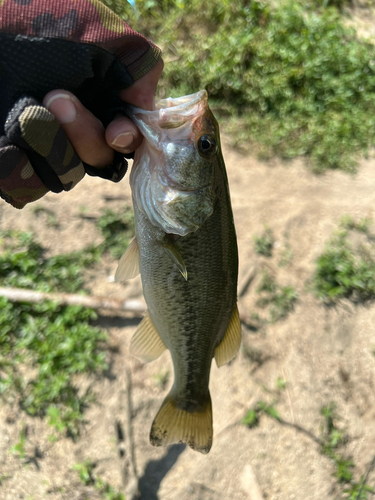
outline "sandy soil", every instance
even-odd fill
[[[154,449],[147,440],[152,420],[171,383],[161,389],[154,376],[172,370],[168,351],[150,365],[143,365],[129,356],[128,345],[140,318],[110,315],[103,310],[98,323],[109,332],[111,345],[118,347],[118,353],[113,349],[111,375],[94,381],[97,403],[87,411],[87,425],[77,444],[64,437],[52,445],[48,440],[49,429],[46,423],[29,418],[10,407],[0,407],[0,478],[0,497],[5,500],[25,499],[42,500],[99,498],[94,490],[84,486],[71,466],[88,458],[97,462],[96,473],[115,487],[121,486],[115,436],[115,418],[125,423],[125,365],[130,367],[133,381],[134,431],[142,500],[261,500],[316,500],[340,498],[333,464],[309,436],[264,416],[257,427],[249,429],[239,423],[248,409],[260,400],[273,402],[283,419],[303,427],[317,436],[321,436],[323,421],[320,412],[322,406],[334,400],[340,420],[337,425],[347,431],[348,441],[343,452],[354,459],[356,480],[366,472],[375,450],[375,358],[372,352],[375,345],[375,306],[354,305],[347,301],[329,309],[312,296],[306,285],[315,268],[315,261],[341,217],[347,213],[354,218],[374,217],[375,165],[374,160],[362,161],[357,176],[331,171],[323,176],[313,175],[300,161],[287,165],[263,163],[252,157],[243,157],[224,143],[224,153],[229,179],[240,254],[240,283],[252,271],[254,278],[240,302],[241,310],[247,314],[258,312],[265,317],[265,312],[256,307],[256,289],[262,269],[271,270],[280,284],[293,284],[300,294],[294,311],[284,320],[256,329],[243,326],[243,345],[255,354],[251,361],[242,348],[233,362],[219,370],[213,363],[210,387],[213,403],[215,442],[209,455],[201,455],[182,445]],[[61,195],[48,194],[38,205],[54,211],[60,223],[58,228],[48,227],[45,216],[36,217],[31,206],[20,212],[0,203],[0,229],[13,228],[32,230],[52,254],[80,249],[101,239],[92,221],[80,218],[80,207],[85,206],[90,216],[98,216],[102,207],[116,208],[131,200],[127,177],[119,186],[87,177],[75,190]],[[141,287],[138,279],[122,286],[109,281],[116,268],[116,261],[107,261],[90,276],[89,286],[93,294],[125,298],[141,298]],[[30,430],[25,450],[31,455],[37,446],[42,457],[34,464],[25,465],[10,452],[25,422]],[[265,224],[272,229],[276,238],[273,258],[269,259],[255,255],[253,237],[263,232]],[[288,243],[293,256],[287,267],[277,265]],[[286,380],[286,390],[276,390],[278,376]],[[375,483],[374,472],[369,478],[370,485]]]

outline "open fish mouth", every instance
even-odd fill
[[[207,92],[203,90],[193,94],[177,98],[170,98],[157,100],[155,104],[156,110],[159,110],[159,126],[164,129],[170,129],[177,128],[193,118],[197,118],[204,113],[207,106]]]
[[[142,213],[146,215],[152,224],[165,232],[183,236],[191,232],[195,232],[213,212],[214,197],[213,176],[215,159],[213,153],[210,158],[199,150],[199,139],[205,132],[199,128],[211,118],[207,100],[207,92],[204,90],[188,96],[157,100],[155,111],[147,111],[137,108],[130,107],[130,115],[146,139],[136,153],[130,179],[134,201]]]

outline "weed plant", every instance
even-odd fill
[[[324,418],[322,436],[321,452],[332,460],[335,466],[334,476],[340,485],[343,485],[343,496],[340,498],[351,500],[366,500],[369,498],[368,493],[375,493],[374,489],[368,485],[364,484],[364,479],[363,475],[358,483],[354,478],[354,474],[355,464],[352,459],[340,451],[343,446],[347,443],[347,437],[345,431],[337,427],[338,417],[335,404],[332,402],[321,408],[321,414]]]
[[[342,500],[369,500],[375,492],[373,488],[366,484],[365,477],[361,477],[358,483],[354,478],[355,464],[352,459],[345,454],[342,449],[347,443],[347,437],[345,431],[337,427],[337,422],[339,419],[336,409],[336,405],[332,402],[321,408],[321,414],[323,418],[321,437],[319,438],[304,428],[298,425],[287,421],[282,418],[275,406],[276,402],[268,403],[259,400],[254,406],[247,411],[241,423],[251,429],[258,426],[263,415],[266,415],[282,425],[294,428],[296,431],[301,432],[318,443],[322,454],[331,460],[334,465],[334,471],[333,475],[337,481],[337,489],[340,496],[335,498]]]
[[[76,470],[82,483],[87,486],[93,486],[100,498],[104,500],[125,500],[125,496],[120,492],[118,491],[108,483],[94,473],[94,470],[96,466],[95,462],[88,460],[83,461],[85,462],[78,463],[72,468]]]
[[[255,251],[258,255],[262,255],[266,257],[271,257],[272,255],[273,248],[275,241],[272,230],[270,228],[266,228],[261,236],[254,236],[254,245]]]
[[[85,407],[94,401],[94,396],[89,390],[80,394],[74,383],[74,374],[99,374],[106,367],[104,346],[106,339],[105,333],[90,323],[97,318],[95,311],[77,306],[60,306],[53,302],[47,301],[34,305],[26,303],[13,303],[0,296],[0,395],[9,402],[16,404],[30,415],[48,418],[48,423],[60,433],[64,432],[74,438],[78,436]],[[109,252],[113,258],[119,257],[125,250],[134,232],[134,219],[128,206],[116,211],[105,210],[96,223],[105,240],[97,247],[92,246],[80,252],[46,257],[44,248],[36,241],[31,233],[8,231],[0,233],[0,286],[25,288],[47,292],[84,293],[84,270],[98,263],[102,253]]]
[[[208,91],[213,109],[228,125],[226,129],[238,146],[258,150],[264,156],[277,155],[285,160],[303,155],[317,172],[335,168],[351,171],[355,168],[357,158],[375,144],[375,46],[357,37],[355,30],[344,25],[337,8],[348,2],[341,0],[306,2],[299,0],[288,0],[279,2],[214,0],[136,0],[137,15],[126,1],[105,0],[107,4],[125,18],[130,25],[150,38],[162,47],[166,64],[160,87],[160,97],[190,94],[204,88]]]
[[[105,368],[105,353],[102,348],[107,336],[98,328],[89,323],[96,318],[96,313],[92,310],[76,306],[61,306],[49,301],[33,305],[25,303],[12,303],[4,297],[0,297],[0,395],[9,402],[16,403],[30,415],[42,417],[47,415],[51,425],[60,432],[65,431],[72,437],[77,437],[79,430],[79,425],[83,418],[83,409],[94,399],[89,391],[81,395],[73,382],[74,375],[81,373],[99,373]],[[30,233],[11,232],[1,232],[1,244],[3,251],[0,255],[0,286],[9,286],[25,288],[47,292],[59,291],[72,292],[82,292],[83,281],[82,268],[95,264],[100,254],[95,248],[90,251],[54,256],[47,259],[43,248],[35,241]]]
[[[114,259],[118,259],[125,251],[135,231],[133,210],[129,206],[125,206],[116,211],[109,209],[103,209],[101,215],[97,222],[97,226],[104,238],[103,242],[99,248],[104,252],[109,252]]]
[[[260,294],[260,298],[256,301],[258,306],[264,308],[269,306],[270,318],[270,322],[276,322],[286,317],[293,309],[298,298],[298,294],[294,287],[289,285],[280,287],[269,273],[264,272],[257,288],[257,293]]]
[[[317,296],[327,302],[334,302],[342,298],[347,297],[354,301],[360,301],[373,299],[375,295],[375,248],[373,242],[373,238],[369,232],[369,223],[367,219],[357,222],[346,216],[341,222],[338,229],[330,239],[323,254],[318,258],[313,280],[313,288]],[[358,243],[351,241],[350,236],[354,233],[362,235]]]

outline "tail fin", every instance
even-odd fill
[[[170,392],[162,405],[153,422],[150,435],[151,444],[155,446],[163,446],[175,443],[186,443],[194,450],[206,454],[210,451],[212,444],[213,436],[212,413],[211,397],[208,392],[207,399],[204,403],[203,408],[198,411],[188,411],[177,407],[176,402]]]

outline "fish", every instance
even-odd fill
[[[128,114],[144,136],[143,144],[136,150],[130,178],[135,221],[135,237],[120,260],[114,280],[121,282],[141,274],[143,292],[148,310],[131,340],[130,353],[143,362],[151,362],[168,349],[172,358],[174,373],[173,386],[164,400],[151,426],[150,443],[156,446],[164,446],[176,443],[186,443],[194,450],[205,454],[210,451],[213,440],[212,406],[209,385],[211,366],[213,357],[219,367],[232,360],[239,349],[241,341],[241,327],[237,305],[238,249],[225,165],[221,150],[218,124],[208,105],[207,91],[200,91],[194,94],[177,98],[168,98],[157,101],[153,112],[131,107]]]

